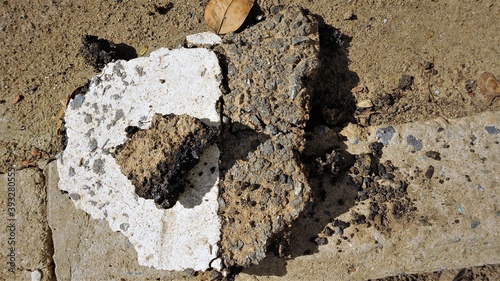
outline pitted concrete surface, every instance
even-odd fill
[[[47,185],[45,177],[41,170],[37,168],[31,168],[17,171],[11,170],[0,176],[0,184],[3,190],[0,194],[0,218],[4,224],[3,228],[7,231],[0,231],[1,247],[3,261],[0,270],[0,279],[9,280],[30,280],[31,272],[40,271],[45,281],[54,278],[53,269],[53,249],[51,233],[47,219],[48,212],[46,204],[48,200],[46,190]]]
[[[316,77],[319,65],[318,56],[319,47],[318,34],[318,24],[315,17],[298,7],[275,6],[271,8],[267,19],[237,34],[229,34],[224,37],[223,49],[228,71],[227,77],[229,92],[223,95],[223,132],[221,140],[222,153],[221,170],[221,198],[224,202],[219,211],[222,218],[222,255],[227,266],[258,264],[266,255],[266,248],[273,236],[291,224],[303,210],[310,197],[310,187],[304,173],[305,168],[300,158],[300,154],[304,147],[304,129],[309,116],[309,105],[313,89],[312,84]],[[238,150],[247,152],[236,158]],[[233,144],[239,148],[234,150]]]

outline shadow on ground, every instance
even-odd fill
[[[263,133],[257,132],[249,127],[238,122],[233,122],[229,124],[222,124],[221,138],[218,142],[219,148],[221,152],[219,166],[220,178],[223,178],[229,169],[239,160],[247,160],[248,155],[253,152],[262,144],[270,138],[269,136]]]
[[[352,39],[330,25],[326,24],[321,16],[316,15],[319,21],[320,50],[319,54],[321,65],[318,78],[314,90],[314,96],[311,102],[310,119],[306,128],[306,146],[301,156],[301,160],[305,165],[305,170],[313,196],[312,200],[292,226],[272,241],[269,246],[267,257],[257,265],[244,269],[244,273],[263,276],[269,275],[282,276],[286,275],[286,259],[317,253],[319,244],[327,243],[327,239],[322,239],[319,235],[325,231],[325,227],[337,217],[345,212],[355,204],[354,200],[357,194],[356,186],[350,185],[345,173],[354,161],[353,157],[348,153],[342,139],[338,135],[343,126],[349,122],[354,122],[355,102],[350,90],[357,85],[359,81],[358,75],[348,69],[348,47]]]

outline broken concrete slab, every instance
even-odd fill
[[[40,272],[43,280],[53,280],[53,276],[51,232],[46,219],[47,214],[46,201],[45,179],[40,169],[34,168],[19,170],[12,168],[0,177],[0,183],[6,190],[0,194],[0,218],[5,223],[4,228],[8,231],[0,231],[0,238],[2,242],[1,248],[5,258],[5,265],[1,267],[0,275],[9,280],[30,280],[31,272]]]
[[[227,34],[221,47],[227,66],[228,92],[223,95],[223,132],[220,144],[222,148],[221,169],[221,206],[219,212],[222,218],[221,254],[227,266],[246,266],[259,263],[266,255],[267,246],[271,238],[288,226],[300,213],[309,199],[310,189],[304,174],[304,167],[300,160],[300,154],[304,145],[304,128],[309,116],[309,103],[312,92],[311,84],[314,80],[318,69],[318,54],[319,46],[317,21],[313,16],[297,7],[276,6],[271,9],[264,20],[238,33]],[[240,151],[231,155],[233,150]]]
[[[500,237],[498,198],[500,183],[498,172],[500,135],[497,131],[500,126],[499,112],[485,112],[474,116],[453,120],[438,119],[425,122],[364,128],[354,125],[347,126],[341,133],[349,152],[356,155],[372,154],[371,143],[384,141],[380,158],[376,158],[382,163],[390,161],[395,168],[395,180],[407,180],[407,195],[415,208],[401,217],[393,215],[394,202],[387,202],[386,227],[382,230],[373,223],[368,224],[371,204],[375,199],[360,200],[346,212],[334,218],[332,222],[324,227],[334,231],[323,231],[318,235],[325,240],[318,253],[300,256],[288,261],[285,269],[279,259],[271,259],[269,263],[250,268],[236,280],[254,280],[252,275],[285,271],[285,276],[261,276],[261,280],[291,280],[300,279],[305,275],[313,275],[320,279],[361,280],[380,278],[404,273],[409,274],[468,267],[478,265],[499,263]],[[358,186],[353,187],[353,181],[347,177],[333,186],[325,180],[326,188],[363,190]],[[330,212],[338,202],[319,203],[316,212]],[[426,172],[430,166],[434,166],[434,174]],[[311,226],[300,224],[295,227],[304,228]],[[359,220],[360,215],[366,216],[364,222]],[[381,183],[389,181],[385,179],[375,179]],[[344,222],[342,228],[338,222]]]
[[[237,276],[237,280],[255,280],[254,273],[264,280],[288,280],[301,279],[305,274],[325,279],[333,276],[341,280],[351,279],[364,280],[402,273],[414,273],[500,262],[496,258],[499,250],[498,224],[494,223],[498,216],[495,207],[498,201],[498,177],[477,177],[488,181],[479,183],[484,189],[479,189],[462,175],[439,184],[439,179],[431,179],[437,183],[422,184],[428,180],[422,173],[409,182],[410,195],[418,209],[413,221],[391,220],[390,225],[393,230],[390,236],[365,225],[351,226],[343,229],[343,234],[332,234],[326,237],[329,243],[319,247],[319,252],[311,255],[306,255],[287,261],[284,270],[282,259],[268,259],[264,264],[249,268]],[[136,261],[134,249],[124,236],[107,228],[104,220],[91,220],[87,214],[75,208],[68,198],[57,189],[57,174],[55,163],[50,163],[51,172],[47,175],[49,190],[49,222],[53,232],[57,276],[64,280],[89,278],[139,280],[155,276],[163,278],[178,279],[188,276],[188,272],[178,273],[154,270],[140,265]],[[499,137],[494,128],[499,128],[498,111],[455,120],[438,120],[393,126],[394,132],[382,154],[383,161],[389,160],[400,163],[404,160],[407,165],[398,164],[398,172],[410,179],[411,163],[443,162],[443,170],[455,167],[455,173],[460,174],[468,168],[461,164],[465,158],[470,160],[471,150],[481,148],[491,152],[477,172],[481,174],[483,170],[497,171],[498,158],[495,148]],[[351,126],[342,133],[347,139],[349,152],[362,154],[370,152],[369,143],[377,140],[377,132],[381,127],[364,128]],[[462,148],[462,153],[440,153],[441,161],[425,156],[425,150],[412,155],[413,146],[408,145],[405,132],[409,132],[420,141],[426,150],[439,149]],[[337,218],[344,221],[352,221],[353,211],[360,213],[364,210],[361,204]],[[447,131],[446,136],[450,136],[447,143],[439,137],[440,142],[435,142],[436,133],[441,127]],[[475,145],[470,145],[470,135],[476,135]],[[446,224],[435,224],[444,216]],[[472,229],[474,220],[481,223]],[[468,176],[476,174],[474,166]],[[364,138],[365,132],[370,132],[370,138]],[[349,188],[348,182],[338,184]],[[441,148],[450,143],[450,148]],[[461,202],[450,201],[459,198]],[[462,215],[459,208],[456,203],[460,203]],[[461,193],[461,197],[452,194]],[[280,276],[271,276],[280,272]],[[426,220],[420,221],[422,215]],[[341,238],[352,236],[347,240]]]
[[[224,44],[229,69],[249,67],[248,62],[256,58],[269,60],[267,64],[254,65],[253,72],[228,73],[229,92],[224,98],[224,116],[233,125],[238,123],[238,129],[228,132],[226,139],[249,128],[264,136],[262,145],[250,150],[243,148],[245,161],[234,159],[224,163],[224,197],[217,200],[219,175],[217,161],[220,154],[216,146],[208,149],[190,176],[194,186],[179,197],[180,204],[175,204],[180,188],[175,193],[153,190],[146,196],[140,190],[139,176],[130,174],[136,168],[156,174],[158,162],[146,164],[142,160],[119,155],[120,150],[131,136],[131,131],[151,128],[153,114],[186,114],[205,120],[208,125],[218,125],[219,117],[216,106],[220,93],[220,68],[214,67],[212,57],[202,62],[200,52],[214,55],[210,51],[197,49],[190,50],[156,51],[147,58],[109,64],[100,75],[92,80],[87,94],[75,96],[70,102],[65,118],[69,143],[58,161],[60,176],[60,188],[68,191],[76,206],[84,210],[96,218],[108,220],[112,229],[123,232],[137,248],[140,263],[160,269],[182,270],[188,268],[204,271],[218,255],[222,255],[226,266],[257,264],[265,255],[268,240],[292,222],[300,213],[309,197],[309,189],[298,154],[303,148],[303,132],[308,116],[311,85],[318,68],[318,26],[314,17],[297,7],[287,8],[279,6],[272,9],[272,20],[261,23],[229,39],[236,42]],[[252,188],[246,190],[250,206],[237,213],[233,209],[240,209],[238,190],[244,190],[249,184]],[[218,244],[220,223],[217,211],[229,221],[223,241]],[[159,210],[141,197],[152,198],[162,207],[174,207],[166,211]],[[276,84],[270,89],[265,88],[267,76],[271,76]],[[218,146],[224,150],[240,150],[234,147],[226,147],[223,136]],[[239,103],[244,92],[248,101],[252,100],[253,107]],[[166,144],[149,140],[152,148]],[[184,239],[184,233],[199,233],[189,239]],[[249,141],[254,136],[244,136],[239,144]],[[256,49],[249,48],[245,40],[255,43]],[[257,186],[265,192],[262,198],[258,196]],[[182,202],[191,201],[188,209]],[[252,214],[257,220],[248,221]],[[253,236],[251,229],[259,230]],[[229,236],[242,236],[236,240]],[[267,71],[263,74],[259,73],[262,68]],[[219,244],[225,249],[219,252]],[[124,165],[125,160],[131,163]]]
[[[114,149],[128,141],[127,128],[134,127],[145,129],[149,128],[154,114],[186,114],[202,120],[207,124],[217,126],[220,118],[216,106],[220,96],[221,71],[215,53],[205,49],[159,49],[148,56],[128,61],[119,61],[107,65],[101,74],[92,79],[87,94],[77,95],[70,102],[65,114],[68,143],[58,160],[58,169],[60,177],[59,187],[68,192],[77,207],[89,213],[93,218],[106,220],[113,231],[119,231],[126,235],[137,251],[139,264],[167,270],[206,270],[217,256],[220,233],[220,223],[217,215],[218,203],[218,165],[219,151],[216,146],[210,147],[200,156],[200,160],[189,176],[195,187],[181,195],[176,205],[167,210],[159,209],[152,200],[146,200],[135,193],[135,187],[121,171],[112,154]],[[192,202],[186,206],[179,202]]]

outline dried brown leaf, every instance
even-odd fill
[[[58,113],[56,117],[57,119],[56,123],[55,134],[56,136],[59,135],[60,129],[62,125],[66,106],[62,106],[62,107]]]
[[[26,167],[30,167],[35,166],[35,163],[31,160],[26,159],[20,162],[20,166],[24,168]]]
[[[242,25],[249,13],[254,3],[254,0],[210,0],[205,9],[204,19],[207,25],[218,34],[225,34],[237,30]]]
[[[17,95],[12,99],[11,103],[14,105],[23,100],[24,96],[22,95]]]
[[[488,72],[483,72],[480,77],[478,84],[481,91],[488,101],[490,105],[492,104],[494,99],[498,97],[500,97],[500,84],[499,82],[493,74]]]

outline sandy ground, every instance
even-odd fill
[[[320,17],[324,24],[321,37],[324,48],[317,100],[311,113],[314,123],[340,128],[349,120],[363,125],[396,124],[439,117],[447,118],[468,116],[483,111],[500,109],[500,98],[489,104],[477,87],[466,89],[471,80],[477,80],[482,72],[487,71],[500,76],[499,20],[500,4],[495,1],[439,1],[435,0],[409,1],[376,0],[358,1],[297,0],[293,1],[257,1],[264,11],[272,4],[292,4],[302,6]],[[59,151],[59,140],[56,135],[57,117],[63,100],[95,73],[92,67],[85,65],[79,53],[82,35],[92,34],[139,50],[147,45],[149,52],[160,47],[174,48],[183,43],[185,35],[209,30],[203,21],[203,12],[206,1],[95,1],[86,3],[75,1],[6,1],[0,2],[0,89],[0,173],[5,173],[10,166],[27,167],[37,160],[53,158]],[[489,276],[494,279],[497,266],[472,268],[467,274],[483,280]],[[441,272],[412,277],[394,277],[386,280],[440,280]],[[355,103],[370,100],[375,106],[372,111],[355,111]],[[413,84],[404,91],[398,88],[402,75],[414,76]],[[172,2],[171,9],[159,14],[154,5],[165,7]]]

